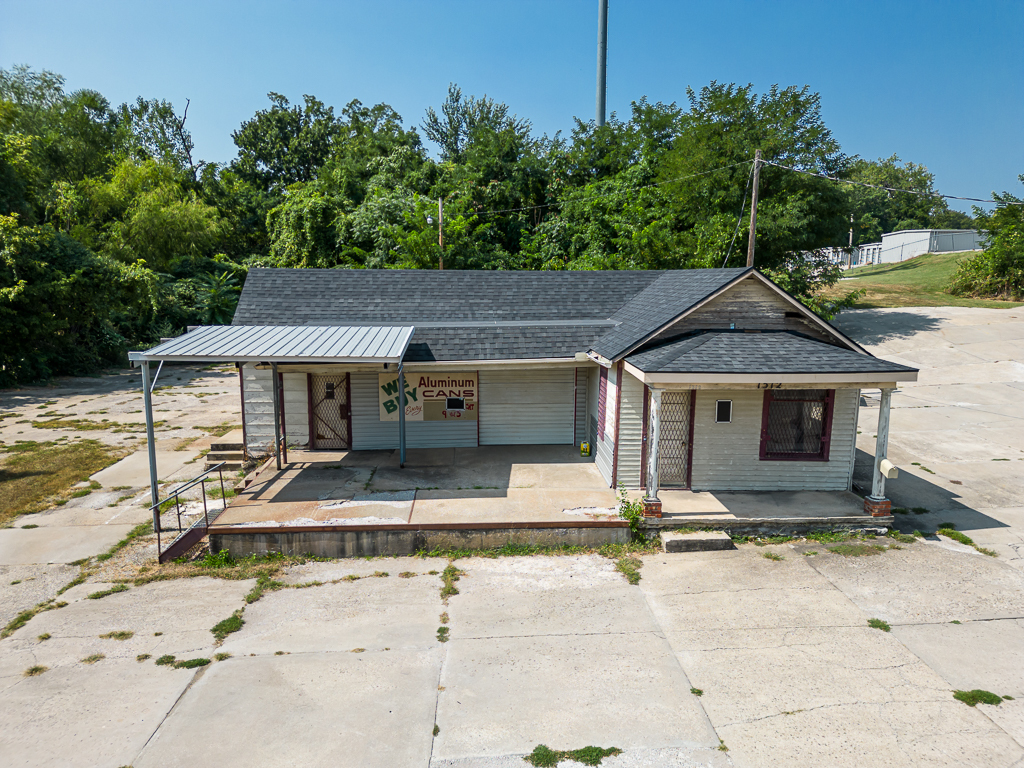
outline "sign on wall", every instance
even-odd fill
[[[452,373],[442,372],[405,373],[406,401],[406,421],[476,421],[478,405],[478,379],[476,371]],[[380,421],[398,421],[399,400],[398,376],[397,372],[379,374],[379,394]]]

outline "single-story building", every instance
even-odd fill
[[[916,380],[917,370],[875,357],[752,268],[649,271],[471,271],[251,269],[231,326],[202,327],[132,358],[147,367],[150,361],[234,361],[240,372],[246,447],[251,451],[273,451],[282,442],[309,450],[352,450],[423,448],[524,444],[587,444],[607,485],[643,490],[650,515],[660,513],[659,489],[726,491],[795,490],[847,491],[852,484],[858,411],[862,389],[881,389],[875,480],[867,511],[888,514],[884,485],[889,395],[899,382]]]

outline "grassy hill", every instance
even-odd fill
[[[855,289],[865,289],[866,293],[855,305],[860,308],[926,306],[959,306],[997,308],[1011,308],[1023,305],[1015,302],[957,297],[946,293],[945,289],[960,260],[973,256],[975,252],[944,254],[926,254],[898,263],[872,265],[854,268],[846,271],[843,279],[827,293],[833,296],[846,294]]]

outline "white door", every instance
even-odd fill
[[[480,399],[478,414],[480,445],[527,444],[574,444],[575,396],[575,368],[560,368],[517,370],[511,369],[481,370],[479,374]]]

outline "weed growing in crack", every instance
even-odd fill
[[[440,616],[440,623],[443,625],[447,625],[449,622],[449,617],[447,612],[443,612]]]
[[[553,768],[564,760],[572,760],[590,766],[596,766],[600,764],[604,757],[609,757],[621,754],[622,750],[617,748],[602,748],[594,746],[590,746],[574,750],[553,750],[544,745],[538,745],[531,753],[523,758],[526,762],[538,768]]]
[[[242,616],[245,608],[236,611],[229,617],[216,624],[210,631],[218,642],[222,642],[229,634],[239,631],[244,626],[245,622]]]
[[[690,693],[694,695],[699,697],[703,695],[703,690],[698,688],[692,687],[690,689]]]
[[[437,631],[437,638],[438,642],[444,643],[448,642],[449,638],[450,628],[446,626],[440,626]]]
[[[829,552],[846,557],[857,557],[878,555],[887,549],[885,546],[873,544],[843,544],[833,547],[828,548]]]
[[[721,738],[720,739],[720,743],[717,749],[722,752],[727,752],[730,750],[729,749]]]
[[[432,733],[435,738],[440,732],[440,728],[435,722]]]
[[[389,573],[385,571],[375,571],[372,575],[372,577],[382,578],[390,576],[389,575]]]
[[[988,691],[977,689],[969,691],[964,691],[958,690],[954,691],[953,696],[955,699],[964,703],[971,707],[975,707],[979,703],[989,704],[994,706],[999,705],[1004,698]]]
[[[175,661],[172,668],[179,669],[188,669],[200,667],[208,665],[211,663],[209,659],[203,658],[196,658],[194,659]]]
[[[175,662],[175,656],[168,654],[163,655],[156,659],[155,664],[159,666],[172,666]]]
[[[109,589],[95,592],[87,595],[87,599],[101,599],[111,595],[123,592],[128,591],[129,587],[125,584],[116,584]]]
[[[92,654],[80,660],[82,663],[89,664],[94,664],[106,658],[104,654]]]
[[[220,652],[214,655],[214,659],[219,662],[231,658],[232,654],[225,652]]]
[[[634,585],[638,584],[641,579],[640,569],[643,565],[642,561],[638,558],[630,556],[624,556],[615,561],[615,569],[623,574],[629,584]]]
[[[256,585],[252,589],[245,597],[245,603],[250,604],[256,602],[263,596],[265,592],[278,590],[288,586],[283,582],[273,580],[268,574],[262,574],[258,577]]]
[[[398,574],[399,578],[403,578],[408,579],[416,576],[417,574],[414,572],[405,571]]]
[[[35,665],[30,667],[23,672],[23,676],[28,677],[38,676],[49,670],[49,668],[45,666]]]
[[[459,590],[455,586],[455,582],[459,580],[464,573],[457,568],[451,561],[441,574],[443,582],[443,585],[440,591],[440,596],[446,605],[449,597],[459,594]]]
[[[37,640],[41,642],[48,640],[52,637],[50,633],[43,633],[43,634],[38,635]]]
[[[937,533],[965,545],[973,547],[977,551],[988,556],[996,557],[999,555],[994,551],[977,545],[971,538],[960,532],[955,530],[954,526],[949,523],[942,523],[937,531]]]
[[[112,631],[98,636],[102,639],[112,639],[121,641],[125,641],[134,636],[134,632],[130,631],[125,631]]]
[[[873,628],[878,629],[885,632],[890,632],[891,628],[889,624],[883,620],[873,618],[869,619],[867,623],[869,627]]]
[[[151,658],[151,654],[145,653],[143,654],[139,654],[136,658],[137,662],[143,662]]]

